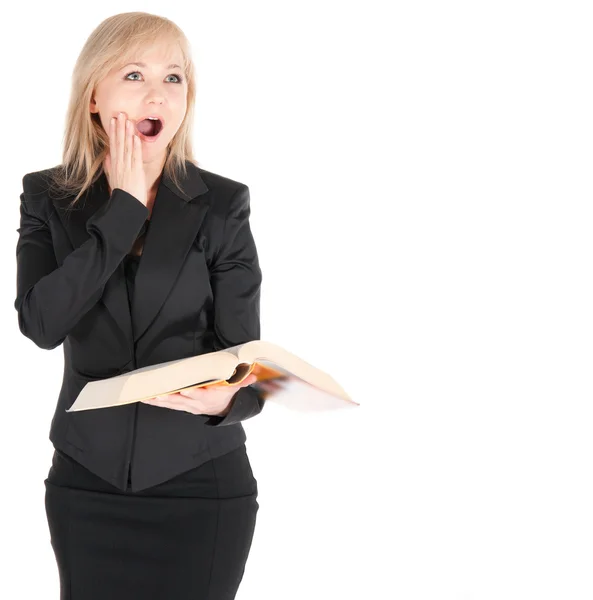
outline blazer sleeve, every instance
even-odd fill
[[[254,340],[260,339],[260,297],[262,277],[257,250],[249,223],[250,209],[250,196],[248,186],[242,185],[231,198],[226,214],[222,237],[219,248],[210,267],[210,281],[213,293],[215,350],[220,350]],[[265,403],[263,395],[252,386],[240,388],[233,397],[229,410],[225,416],[212,415],[205,424],[218,427],[235,424],[250,418],[260,413]]]
[[[121,189],[115,188],[109,200],[87,221],[87,230],[91,238],[68,255],[59,268],[56,261],[48,219],[40,214],[40,202],[31,200],[28,194],[27,175],[23,179],[23,193],[20,197],[20,225],[16,250],[17,272],[17,295],[14,304],[17,311],[20,332],[41,348],[50,350],[60,345],[74,326],[99,300],[107,281],[133,244],[148,215],[148,209],[136,197]]]

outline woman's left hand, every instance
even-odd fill
[[[249,386],[257,381],[257,377],[253,373],[240,383],[229,386],[214,386],[207,388],[193,388],[176,393],[159,396],[141,401],[144,403],[162,407],[185,411],[194,414],[200,414],[220,416],[225,416],[229,411],[231,402],[234,395],[238,392],[239,388]]]

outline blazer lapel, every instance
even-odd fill
[[[58,198],[52,198],[53,205],[66,231],[74,250],[90,239],[86,226],[88,219],[93,216],[96,211],[108,201],[109,197],[106,175],[102,173],[74,206],[69,206],[75,195]],[[123,333],[127,341],[132,340],[132,324],[129,306],[123,263],[120,263],[112,275],[105,284],[100,301],[103,303]]]
[[[86,224],[89,218],[103,205],[109,200],[106,176],[102,173],[73,207],[68,204],[74,199],[75,195],[57,198],[52,196],[52,201],[58,215],[68,235],[74,249],[79,247],[90,238],[86,228]]]
[[[118,266],[105,285],[101,300],[124,334],[127,341],[137,341],[146,330],[160,309],[174,282],[204,218],[209,205],[206,197],[200,198],[208,189],[199,172],[198,167],[187,160],[187,176],[179,175],[180,189],[163,173],[157,192],[135,281],[134,302],[130,311],[123,261]],[[86,228],[87,221],[109,198],[106,176],[103,172],[73,208],[68,206],[74,196],[57,199],[52,197],[52,202],[75,250],[90,238]]]
[[[193,163],[187,162],[187,177],[180,179],[181,191],[177,188],[171,180],[163,174],[154,203],[147,233],[145,237],[142,254],[135,279],[132,309],[133,337],[135,343],[144,334],[156,316],[174,284],[183,263],[198,233],[209,206],[209,196],[202,196],[208,189],[200,175],[197,167]]]

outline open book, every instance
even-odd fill
[[[253,385],[264,399],[274,401],[288,408],[301,411],[321,411],[359,406],[331,376],[277,345],[260,340],[256,340],[218,351],[161,363],[102,380],[87,382],[68,412],[119,406],[192,388],[219,385],[233,385],[239,383],[252,373],[258,377]]]

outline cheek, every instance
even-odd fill
[[[185,116],[185,110],[179,108],[179,110],[176,110],[175,115],[175,120],[173,124],[173,128],[170,131],[171,138],[178,131],[182,124]]]
[[[109,135],[110,124],[111,112],[113,112],[109,109],[107,110],[102,108],[101,113],[101,122],[104,130],[107,135]]]
[[[178,92],[172,100],[175,104],[176,113],[179,115],[179,122],[182,121],[187,109],[187,89],[181,89],[183,90],[178,90]]]

